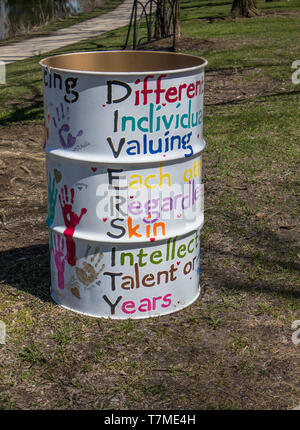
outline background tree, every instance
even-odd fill
[[[231,15],[234,17],[244,16],[245,17],[251,17],[259,15],[259,12],[256,6],[256,0],[233,0],[233,3],[231,11]]]
[[[175,31],[176,38],[180,38],[180,30],[179,7],[179,0],[158,0],[157,2],[155,26],[155,32],[154,37],[157,39],[167,37]]]

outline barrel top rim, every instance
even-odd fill
[[[204,69],[208,62],[207,60],[202,57],[188,54],[164,51],[150,51],[136,50],[138,51],[130,50],[113,50],[109,51],[88,51],[74,52],[50,56],[44,58],[38,63],[42,68],[51,70],[52,69],[57,71],[87,75],[95,75],[100,76],[115,75],[126,76],[147,75],[150,73],[157,74],[161,74],[165,73],[170,74],[176,74],[195,71],[195,70]],[[145,54],[148,56],[158,56],[162,55],[172,57],[173,59],[177,57],[186,58],[200,63],[199,64],[186,67],[174,68],[163,68],[139,71],[140,70],[132,71],[122,71],[108,70],[102,71],[84,70],[73,68],[56,67],[55,65],[47,64],[48,60],[51,64],[51,59],[81,55],[91,55],[89,54],[108,55],[106,54],[135,55]]]

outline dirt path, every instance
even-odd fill
[[[14,62],[52,51],[59,48],[87,39],[100,35],[104,33],[129,24],[132,5],[132,0],[125,0],[122,4],[112,11],[106,14],[100,16],[75,25],[55,31],[51,36],[47,35],[42,37],[35,37],[5,46],[0,47],[0,60],[5,62],[6,64]]]

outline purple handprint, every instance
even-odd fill
[[[65,115],[64,108],[63,104],[60,104],[60,110],[56,106],[56,117],[53,117],[53,122],[56,129],[58,129],[59,140],[62,147],[66,149],[72,148],[75,144],[78,137],[83,135],[83,130],[79,130],[75,137],[70,132],[70,125],[68,124],[69,120],[69,107],[67,107],[66,116]]]
[[[64,288],[64,274],[66,257],[64,253],[64,239],[60,237],[60,235],[53,233],[54,246],[52,249],[54,259],[57,271],[57,275],[58,285],[59,289],[63,290]]]

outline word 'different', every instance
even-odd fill
[[[134,106],[147,105],[151,99],[157,105],[167,103],[174,103],[182,101],[185,98],[192,99],[202,94],[204,89],[203,82],[203,78],[189,84],[185,83],[180,83],[182,84],[168,86],[165,82],[162,85],[162,79],[168,76],[165,74],[161,74],[156,79],[154,75],[146,75],[143,80],[137,79],[132,86],[125,82],[114,80],[107,81],[107,104],[118,103],[125,101],[133,94],[132,102]],[[155,84],[154,88],[149,88],[149,80],[155,79]],[[117,86],[118,88],[118,96],[114,98],[114,93],[113,89]],[[123,90],[123,94],[120,96],[120,86]]]

